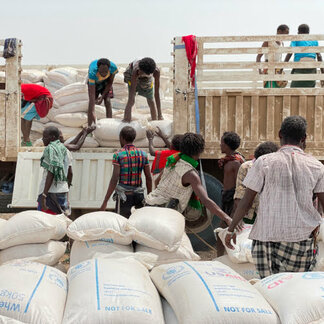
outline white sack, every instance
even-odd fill
[[[58,90],[53,94],[53,97],[59,106],[61,106],[75,102],[79,101],[88,100],[88,89],[87,84],[79,82],[74,82],[76,83],[69,84]]]
[[[258,271],[256,269],[255,265],[249,262],[245,263],[233,263],[230,259],[228,255],[224,255],[222,256],[217,258],[213,261],[218,261],[228,266],[240,275],[247,280],[256,279],[260,278],[259,275]]]
[[[64,68],[60,68],[54,69],[50,71],[45,71],[45,74],[43,78],[45,83],[45,86],[49,89],[52,94],[59,89],[60,89],[68,85],[77,81],[77,73],[76,69],[69,67],[62,67]]]
[[[5,223],[6,225],[7,220],[0,218],[0,229]]]
[[[314,271],[324,271],[324,243],[323,241],[319,241],[321,242],[318,242],[318,253],[316,257],[317,262],[316,263],[315,268],[314,266]]]
[[[65,274],[54,268],[34,262],[20,260],[0,266],[0,301],[0,315],[6,316],[26,323],[37,324],[60,324],[62,320],[66,300],[67,288],[67,280]]]
[[[37,121],[43,124],[45,124],[49,122],[50,121],[48,117],[47,116],[43,118],[42,118],[39,120]]]
[[[121,148],[121,146],[120,141],[116,141],[104,140],[101,139],[96,137],[97,142],[98,142],[100,147],[117,148]]]
[[[190,240],[186,234],[183,234],[182,240],[179,248],[172,252],[167,251],[163,251],[151,248],[138,244],[136,246],[136,252],[146,252],[154,254],[158,257],[157,261],[155,262],[155,266],[163,264],[172,263],[180,261],[184,261],[188,260],[195,261],[199,260],[200,258],[194,251],[191,244]]]
[[[97,253],[108,254],[120,251],[129,252],[133,252],[133,245],[124,245],[112,243],[110,241],[102,240],[97,240],[95,241],[74,241],[72,247],[70,257],[70,266],[73,266],[77,264],[86,260],[94,258]]]
[[[87,136],[82,146],[82,148],[95,148],[99,146],[99,144],[94,137],[88,136]],[[64,142],[64,144],[68,144],[72,142],[75,138],[75,136],[71,137]]]
[[[15,319],[0,315],[0,324],[23,324],[23,322],[16,320]]]
[[[173,122],[169,120],[155,120],[149,122],[149,126],[155,131],[157,131],[157,127],[158,129],[159,127],[166,136],[168,138],[172,136],[172,132]]]
[[[218,235],[225,247],[227,253],[230,259],[234,263],[244,263],[248,262],[253,263],[252,254],[251,255],[252,245],[252,240],[248,238],[253,225],[245,224],[243,230],[237,234],[236,239],[236,245],[234,245],[235,249],[233,250],[229,248],[224,244],[226,235],[227,229],[218,228],[215,230],[218,234]]]
[[[46,124],[44,124],[41,122],[34,120],[32,123],[31,131],[36,132],[40,134],[43,134],[43,132],[46,126]]]
[[[177,321],[176,315],[173,310],[172,308],[167,301],[163,298],[161,298],[162,305],[164,318],[165,324],[179,324],[178,319]]]
[[[109,323],[155,324],[164,323],[160,298],[156,289],[150,279],[148,271],[142,264],[133,259],[97,259],[88,260],[69,269],[68,273],[69,287],[69,292],[64,315],[63,324],[88,324],[90,319],[92,324]]]
[[[40,71],[35,69],[23,69],[21,73],[21,79],[29,82],[21,82],[24,83],[35,83],[42,82],[44,77],[45,73],[44,71]]]
[[[97,126],[94,132],[96,138],[98,138],[105,141],[118,141],[119,139],[119,135],[122,128],[126,126],[130,126],[134,128],[136,131],[136,139],[142,139],[146,137],[146,129],[140,123],[136,121],[132,121],[131,123],[125,123],[123,122],[119,119],[110,118],[106,118],[98,121],[96,126]]]
[[[274,311],[268,303],[257,290],[238,274],[222,263],[215,261],[189,261],[163,265],[153,268],[150,275],[156,287],[173,309],[178,319],[179,323],[191,324],[222,323],[258,324],[263,323],[279,323],[279,319]]]
[[[133,234],[133,239],[136,243],[160,250],[174,251],[179,248],[184,232],[185,224],[185,220],[182,214],[175,210],[167,208],[155,207],[142,207],[144,208],[137,209],[132,213],[128,221],[128,228]]]
[[[324,272],[301,272],[299,273],[279,273],[265,278],[254,285],[272,306],[279,316],[282,324],[300,324],[313,323],[313,321],[324,320],[324,300],[323,296],[324,278]]]
[[[44,243],[50,240],[59,240],[65,236],[68,224],[72,222],[65,216],[63,214],[59,215],[51,215],[40,211],[30,210],[18,213],[9,219],[4,226],[0,227],[0,249],[4,249],[18,245],[34,243]]]
[[[23,259],[27,260],[41,263],[47,265],[55,265],[64,254],[66,250],[67,242],[60,242],[51,240],[45,243],[31,244],[25,244],[11,247],[0,251],[0,264],[6,263],[13,260],[19,259]]]
[[[74,240],[83,241],[90,241],[104,239],[113,243],[121,244],[125,245],[129,245],[132,241],[131,233],[126,232],[127,228],[127,224],[128,220],[124,217],[118,214],[111,212],[101,211],[93,212],[83,215],[78,218],[68,227],[67,232],[68,236]]]
[[[159,137],[158,136],[154,136],[153,141],[153,146],[156,148],[162,148],[166,147],[166,145],[164,141]],[[135,139],[134,145],[138,147],[144,148],[148,148],[149,147],[149,143],[147,138],[142,138],[144,139],[136,140]]]
[[[74,112],[76,113],[71,113],[59,114],[55,116],[55,121],[59,123],[64,126],[71,127],[82,127],[82,125],[86,123],[88,119],[88,117],[87,113],[83,112]]]
[[[83,128],[69,127],[63,126],[58,123],[54,122],[51,122],[44,125],[45,127],[54,126],[56,127],[62,132],[64,140],[66,140],[71,137],[74,136],[76,136],[82,129]]]
[[[36,147],[44,147],[44,144],[42,138],[37,139],[34,143],[33,141],[33,146]]]

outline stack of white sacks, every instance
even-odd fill
[[[42,146],[42,143],[39,139],[45,127],[50,126],[56,126],[62,131],[64,139],[70,141],[81,131],[82,127],[87,125],[88,97],[88,88],[86,83],[87,69],[77,69],[69,67],[64,67],[48,71],[26,70],[22,71],[22,82],[27,83],[36,83],[44,86],[49,89],[53,96],[54,100],[54,104],[48,115],[39,121],[33,121],[31,137],[36,146]],[[113,110],[113,117],[121,123],[128,97],[128,93],[127,86],[124,82],[123,77],[124,68],[119,68],[119,72],[115,77],[113,85],[114,93],[114,97],[111,101]],[[165,119],[172,123],[172,114],[173,102],[171,96],[171,78],[168,69],[162,69],[161,82],[161,103]],[[133,119],[138,120],[142,127],[147,126],[150,115],[150,111],[145,98],[137,96],[135,104],[133,108]],[[106,139],[98,139],[88,136],[83,146],[85,148],[92,148],[100,146],[115,147]],[[106,111],[102,102],[102,105],[96,105],[95,109],[97,121],[100,125],[101,120],[106,118]],[[142,142],[143,147],[147,147],[147,142]]]

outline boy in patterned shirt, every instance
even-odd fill
[[[120,139],[121,149],[114,153],[113,160],[113,174],[109,184],[108,189],[100,210],[106,210],[108,200],[115,190],[114,199],[116,202],[116,206],[115,211],[128,219],[131,214],[131,209],[134,205],[137,208],[143,207],[144,195],[144,189],[142,186],[142,172],[143,170],[146,178],[146,184],[147,192],[150,193],[152,189],[152,181],[147,153],[135,147],[133,143],[136,137],[136,133],[135,129],[129,126],[125,126],[120,133]]]

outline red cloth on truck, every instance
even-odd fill
[[[156,151],[155,156],[155,158],[152,164],[151,174],[157,174],[161,172],[165,167],[167,162],[167,158],[172,155],[176,153],[178,153],[178,151],[174,150],[164,150],[160,151]]]
[[[53,99],[51,94],[48,89],[39,85],[35,84],[21,84],[21,90],[23,97],[23,99],[27,101],[31,101],[35,103],[36,110],[38,114],[41,118],[44,118],[52,107],[53,105]]]
[[[187,35],[189,36],[184,36],[183,35],[182,40],[185,44],[185,47],[188,60],[191,67],[191,71],[190,76],[192,81],[192,85],[194,88],[195,84],[195,76],[196,62],[196,58],[198,51],[198,47],[196,39],[196,36],[192,35]]]

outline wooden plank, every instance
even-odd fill
[[[267,126],[266,134],[267,138],[265,139],[272,141],[273,141],[275,137],[274,134],[274,104],[275,104],[274,100],[274,96],[268,96],[267,99],[267,112],[266,114],[267,120],[266,119]]]
[[[188,129],[188,102],[185,98],[183,92],[187,92],[189,85],[188,62],[186,54],[185,48],[178,48],[174,50],[174,57],[175,79],[173,93],[173,100],[174,104],[173,115],[174,124],[173,122],[174,133],[185,133]],[[180,45],[184,45],[181,37],[175,37],[175,48]]]
[[[322,34],[311,35],[309,34],[303,34],[296,35],[290,34],[292,35],[271,35],[249,36],[215,36],[197,37],[198,40],[202,40],[205,43],[231,42],[254,42],[275,41],[283,41],[306,40],[324,40],[324,35]]]
[[[213,118],[210,120],[212,120],[213,130],[213,136],[214,140],[219,141],[220,141],[221,137],[220,130],[220,119],[221,101],[221,97],[219,96],[213,96],[213,103],[212,112]]]
[[[6,78],[2,76],[0,76],[0,83],[5,83],[6,82]]]
[[[231,62],[206,62],[202,64],[197,63],[197,68],[198,70],[233,69],[251,69],[258,68],[256,69],[273,68],[284,68],[288,69],[295,68],[324,68],[324,63],[316,61],[312,62],[261,62],[245,61],[237,62],[239,61]]]
[[[5,41],[6,40],[0,40],[0,46],[3,46]]]
[[[204,45],[203,41],[198,38],[198,42],[197,40],[198,46],[198,52],[197,63],[199,64],[203,64],[204,62],[203,57]]]
[[[314,140],[317,141],[322,141],[323,139],[323,115],[324,111],[323,106],[323,96],[321,95],[317,95],[315,98],[315,110],[314,119],[315,123],[314,128]]]
[[[305,95],[301,95],[299,98],[299,115],[300,115],[305,118],[306,118],[306,111],[307,97]]]
[[[235,54],[267,54],[274,50],[272,50],[268,47],[246,47],[248,48],[243,47],[239,48],[238,47],[234,48],[206,48],[202,51],[204,55]],[[312,46],[306,47],[302,46],[304,47],[280,47],[276,48],[275,53],[319,53],[324,52],[324,47],[322,46]]]
[[[290,96],[288,95],[284,95],[283,98],[283,119],[289,116],[290,114],[290,104],[291,106]]]
[[[258,131],[259,110],[259,106],[258,108],[259,103],[259,99],[257,95],[253,95],[252,97],[251,104],[251,140],[256,141],[258,138],[259,129]]]
[[[306,99],[306,110],[307,130],[307,141],[314,141],[315,123],[314,117],[315,115],[315,96],[307,96]]]
[[[6,59],[6,75],[7,79],[6,86],[7,97],[6,104],[6,153],[8,158],[16,158],[20,144],[20,111],[21,97],[19,79],[19,70],[18,59],[17,55],[14,57]]]
[[[304,81],[309,80],[324,80],[324,74],[277,74],[273,75],[267,74],[258,74],[249,71],[235,72],[221,71],[223,72],[202,72],[200,71],[197,76],[197,82],[233,81],[233,82],[242,81],[285,81],[300,80]]]
[[[237,97],[236,95],[236,104],[235,123],[235,132],[241,135],[243,134],[243,97],[242,95],[238,95]]]
[[[195,99],[193,94],[190,94],[188,97],[188,127],[186,131],[192,132],[196,133],[196,126],[195,109]]]
[[[209,96],[205,97],[205,128],[204,135],[205,141],[209,142],[213,140],[213,121],[214,123],[213,114],[213,98],[212,96]]]
[[[0,70],[1,72],[5,72],[6,68],[5,65],[0,65]]]
[[[5,96],[4,94],[0,94],[0,128],[1,132],[0,137],[0,148],[2,148],[1,152],[0,153],[5,153],[4,149],[5,145],[6,133],[6,127],[5,121],[6,123],[5,108]],[[2,159],[6,157],[0,154],[0,159]]]
[[[226,130],[227,132],[227,127],[228,109],[228,98],[226,95],[222,95],[221,99],[220,116],[220,136],[221,138],[223,134]]]

